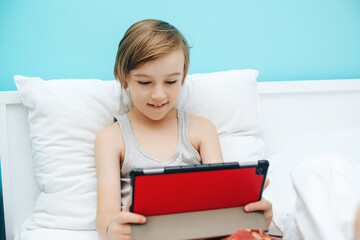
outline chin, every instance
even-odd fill
[[[172,107],[168,109],[163,109],[163,110],[158,112],[154,111],[149,111],[147,112],[149,113],[145,114],[148,118],[152,120],[157,121],[162,119],[168,115],[172,108]]]
[[[150,114],[146,114],[147,117],[152,120],[157,121],[162,119],[167,115],[169,111],[165,112],[167,113],[163,112],[165,113],[154,114],[148,113]]]

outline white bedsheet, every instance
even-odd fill
[[[295,168],[291,172],[292,181],[297,194],[297,203],[294,215],[295,223],[297,228],[299,239],[335,239],[339,240],[346,239],[354,239],[354,227],[355,217],[357,210],[360,205],[360,164],[352,161],[347,160],[340,155],[319,155],[309,159],[301,163]]]
[[[268,157],[272,170],[269,175],[270,181],[270,185],[264,192],[264,197],[270,200],[273,204],[274,218],[274,222],[284,234],[284,238],[289,239],[301,239],[297,232],[299,231],[296,219],[299,215],[294,214],[300,209],[296,208],[297,194],[294,189],[292,181],[296,179],[291,179],[290,174],[291,171],[298,173],[304,178],[306,173],[300,173],[305,170],[301,167],[302,162],[309,164],[312,162],[317,162],[317,158],[325,158],[324,167],[329,167],[331,170],[330,164],[335,171],[338,164],[331,163],[330,159],[339,158],[346,162],[351,166],[360,164],[360,128],[350,128],[339,132],[335,132],[331,135],[320,139],[309,139],[309,141],[301,145],[290,148],[279,154]],[[322,186],[330,192],[318,193],[322,196],[335,191],[334,187]],[[299,189],[304,187],[301,179],[297,178],[297,185]],[[322,179],[329,182],[324,175]],[[334,195],[333,201],[338,201]],[[352,175],[356,176],[359,172],[356,172]],[[359,178],[357,181],[360,184]],[[328,155],[326,158],[324,154]],[[330,239],[334,239],[332,236]],[[312,168],[308,165],[310,169]]]
[[[78,231],[70,230],[51,229],[49,228],[37,228],[39,229],[30,230],[26,230],[17,235],[14,240],[66,240],[64,239],[73,240],[101,240],[100,236],[98,234],[95,230],[93,231],[85,230],[87,231],[76,230]]]

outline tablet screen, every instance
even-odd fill
[[[254,163],[240,165],[236,163],[212,164],[175,167],[160,169],[143,170],[139,169],[135,170],[131,173],[132,185],[132,190],[131,211],[147,216],[187,212],[244,206],[248,203],[260,200],[265,179],[268,167],[268,161],[262,160]]]

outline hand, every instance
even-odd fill
[[[125,207],[122,212],[115,216],[110,222],[108,226],[107,233],[107,239],[110,240],[131,240],[132,238],[130,223],[135,223],[142,224],[146,222],[146,218],[144,216],[130,212],[130,201],[128,200]]]
[[[357,213],[355,219],[355,232],[354,239],[356,240],[360,240],[360,203],[357,210]]]
[[[271,202],[263,198],[261,200],[253,203],[250,203],[244,206],[244,211],[246,212],[259,211],[257,210],[264,211],[265,218],[267,223],[267,226],[269,226],[272,220],[273,216],[272,206]],[[266,189],[269,184],[270,180],[267,178],[265,182],[265,185],[264,190]]]

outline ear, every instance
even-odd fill
[[[183,77],[181,84],[181,86],[183,86],[187,75],[186,73]]]
[[[125,91],[129,86],[128,81],[129,83],[129,81],[128,77],[125,77],[124,81],[124,85],[122,87]]]

